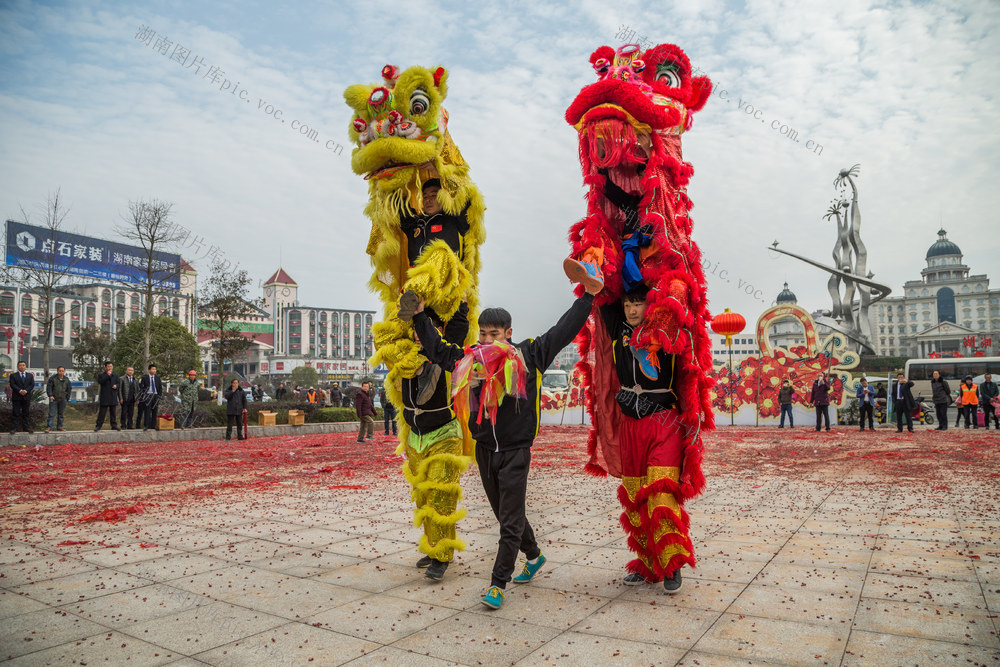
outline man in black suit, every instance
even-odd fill
[[[897,428],[897,432],[902,432],[904,415],[909,433],[914,433],[912,417],[912,413],[916,406],[915,401],[912,396],[911,389],[915,384],[911,381],[907,381],[903,373],[898,373],[896,381],[892,388],[893,408],[896,414]]]
[[[97,380],[99,387],[99,409],[95,428],[95,432],[101,430],[106,413],[110,411],[110,421],[112,430],[121,430],[117,424],[117,409],[120,403],[119,390],[120,379],[113,371],[113,363],[107,360],[104,365],[104,371],[97,375]]]
[[[147,374],[140,379],[140,409],[143,413],[144,431],[153,428],[159,431],[158,422],[158,403],[163,391],[161,379],[156,374],[157,369],[155,364],[149,364]]]
[[[122,429],[129,430],[133,428],[133,417],[135,410],[135,405],[139,390],[138,380],[134,376],[134,370],[131,366],[127,368],[124,376],[120,377],[119,398],[122,410],[121,419]]]
[[[17,371],[10,374],[9,381],[11,392],[12,413],[11,434],[16,434],[19,422],[23,431],[33,433],[29,421],[29,410],[32,392],[34,388],[34,375],[26,370],[26,363],[22,361],[17,364]]]

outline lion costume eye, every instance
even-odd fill
[[[663,82],[669,87],[676,88],[681,86],[681,78],[677,70],[678,68],[676,64],[668,62],[662,64],[657,67],[657,71],[656,80]]]
[[[410,115],[420,115],[426,113],[430,106],[430,102],[429,98],[425,92],[418,89],[411,94],[410,101]]]

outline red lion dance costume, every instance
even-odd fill
[[[592,426],[589,436],[587,472],[600,476],[610,474],[621,479],[619,498],[625,510],[620,518],[631,550],[638,556],[626,568],[652,582],[670,578],[683,564],[696,565],[684,503],[701,492],[705,481],[702,472],[702,430],[715,428],[709,393],[712,366],[705,281],[698,247],[691,239],[690,200],[684,192],[694,169],[681,158],[681,134],[691,127],[692,114],[704,106],[712,90],[708,77],[692,77],[688,57],[675,45],[661,44],[640,54],[638,45],[598,48],[589,58],[601,80],[583,88],[566,112],[566,120],[579,132],[579,150],[584,180],[589,187],[587,215],[570,229],[573,258],[602,267],[606,289],[596,298],[592,317],[577,339]],[[628,343],[654,359],[661,353],[672,356],[672,379],[677,409],[645,416],[638,440],[615,400],[620,388],[611,338],[598,308],[621,300],[627,257],[622,245],[631,237],[630,227],[645,230],[642,242],[634,250],[632,265],[648,290],[646,315]],[[649,445],[668,447],[671,466],[643,464],[643,470],[623,470],[623,448]],[[607,179],[638,202],[629,225],[626,212],[606,197]],[[628,461],[664,459],[626,451]]]

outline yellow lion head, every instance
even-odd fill
[[[416,65],[401,72],[395,66],[387,65],[382,70],[383,84],[357,84],[349,86],[344,93],[345,100],[355,113],[349,128],[350,139],[357,145],[352,154],[352,169],[367,180],[374,180],[379,190],[394,190],[414,181],[415,173],[422,167],[434,167],[450,142],[447,132],[448,115],[442,104],[447,92],[447,72],[442,66],[432,70]]]

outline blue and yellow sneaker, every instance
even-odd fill
[[[655,353],[643,348],[632,347],[630,348],[642,374],[650,380],[656,380],[658,377],[658,367],[654,364],[657,360]]]
[[[587,291],[596,294],[604,287],[604,277],[601,268],[603,261],[603,250],[596,248],[591,248],[584,252],[580,260],[570,256],[564,260],[564,270],[567,276],[571,281],[583,284]]]
[[[525,562],[522,572],[512,579],[513,583],[525,583],[530,582],[535,575],[546,561],[544,555],[539,554],[534,564],[528,561]]]
[[[484,605],[492,609],[499,609],[502,605],[505,597],[502,589],[496,586],[491,586],[487,591],[485,595],[481,600]]]

